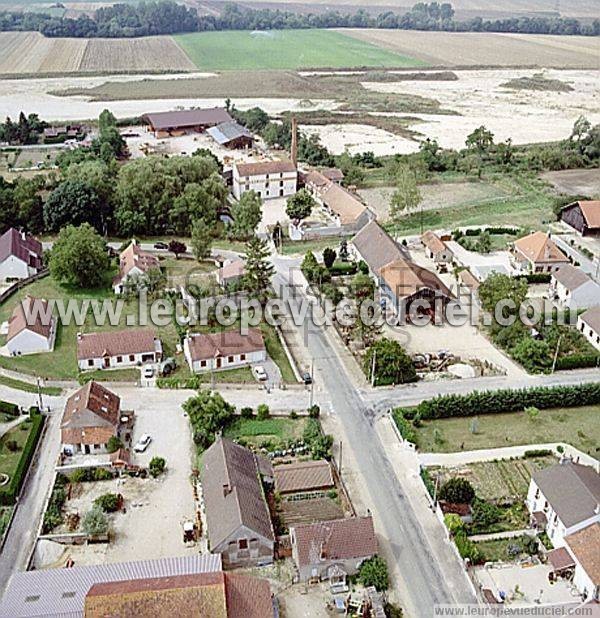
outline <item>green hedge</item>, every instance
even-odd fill
[[[416,407],[422,419],[431,419],[501,413],[522,411],[525,407],[534,407],[545,409],[557,407],[574,407],[600,404],[600,382],[570,386],[540,387],[525,389],[506,389],[494,391],[478,391],[465,395],[452,395],[440,396],[422,402]]]
[[[600,354],[590,353],[592,354],[575,354],[557,359],[556,366],[556,370],[565,370],[581,368],[587,368],[600,366]]]
[[[519,278],[524,278],[528,284],[541,284],[550,283],[551,279],[551,273],[531,273],[524,275]]]
[[[329,270],[329,271],[332,276],[340,276],[351,275],[356,273],[358,268],[355,262],[335,262]]]
[[[4,401],[0,401],[0,413],[2,413],[13,416],[19,416],[20,412],[19,406],[16,404]]]
[[[45,418],[39,413],[31,416],[32,426],[14,473],[7,487],[0,488],[0,505],[6,506],[14,504],[18,496],[42,431]]]

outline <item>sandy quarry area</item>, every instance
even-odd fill
[[[558,79],[569,84],[573,88],[572,92],[513,90],[501,85],[514,78],[531,76],[536,72],[532,70],[503,69],[499,70],[472,70],[456,71],[459,81],[436,81],[364,82],[365,87],[376,92],[412,94],[437,99],[443,108],[455,111],[457,115],[435,114],[409,114],[417,120],[408,127],[424,136],[437,139],[443,148],[463,148],[466,136],[479,126],[484,125],[494,133],[497,142],[510,138],[517,144],[553,141],[565,138],[569,135],[574,122],[580,115],[584,115],[594,124],[600,122],[600,71],[560,70],[545,70],[544,75],[549,79]],[[351,124],[305,127],[311,132],[317,133],[324,144],[337,154],[347,148],[352,154],[372,150],[378,155],[407,154],[418,150],[418,142],[392,134],[375,127]],[[372,115],[384,116],[391,115],[379,112]],[[393,113],[394,116],[402,117],[406,114]]]

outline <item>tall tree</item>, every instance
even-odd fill
[[[266,302],[269,296],[270,282],[271,278],[274,273],[274,267],[269,260],[270,252],[266,242],[255,237],[246,244],[246,259],[245,268],[246,272],[243,278],[243,287],[247,290],[251,297],[257,299],[262,303]]]
[[[61,283],[83,288],[91,288],[100,286],[105,280],[110,263],[106,246],[103,240],[92,226],[85,223],[78,227],[70,225],[62,229],[50,253],[49,267],[52,277]]]
[[[526,280],[509,276],[501,273],[492,273],[481,285],[478,292],[483,308],[488,312],[493,313],[497,305],[503,300],[507,299],[513,301],[517,309],[524,301],[527,296],[528,289]]]
[[[299,191],[287,199],[286,212],[287,216],[293,221],[297,223],[310,215],[316,203],[309,191],[305,189],[300,189]]]
[[[89,223],[99,230],[103,230],[100,202],[100,199],[93,186],[84,181],[76,179],[67,179],[57,186],[47,198],[43,213],[45,226],[48,231],[57,231],[67,224],[78,225],[84,223]]]
[[[192,224],[191,243],[192,251],[196,259],[200,261],[210,256],[212,243],[211,229],[207,224],[204,219],[198,219]]]
[[[417,184],[414,172],[407,166],[400,166],[396,176],[396,189],[391,198],[390,218],[396,225],[400,222],[404,213],[408,210],[416,209],[421,202],[422,198],[420,191]]]
[[[255,191],[251,190],[246,192],[241,196],[240,200],[231,207],[231,215],[233,219],[233,223],[230,227],[230,234],[233,238],[240,239],[245,239],[252,235],[260,222],[262,217],[262,203],[261,199]]]

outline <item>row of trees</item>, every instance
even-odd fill
[[[29,114],[27,117],[22,111],[17,122],[12,121],[8,116],[3,123],[0,123],[0,142],[6,142],[10,144],[15,144],[24,145],[37,143],[40,135],[49,124],[40,120],[38,114]]]
[[[600,34],[600,20],[595,20],[590,24],[582,24],[576,19],[557,16],[524,17],[488,20],[478,17],[461,21],[455,19],[454,10],[451,4],[434,2],[415,4],[407,13],[399,14],[389,10],[373,16],[363,9],[350,14],[333,11],[307,14],[268,9],[255,10],[227,3],[219,15],[198,15],[195,10],[167,0],[163,2],[141,2],[135,5],[119,4],[98,9],[92,18],[87,15],[75,19],[63,17],[59,18],[39,13],[0,13],[0,30],[38,30],[48,37],[125,37],[200,31],[332,28],[377,28],[415,30],[495,32],[579,35],[596,36]]]

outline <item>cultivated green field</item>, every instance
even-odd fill
[[[330,30],[286,30],[284,31],[242,32],[237,31],[193,33],[174,36],[175,40],[188,55],[198,68],[211,70],[276,69],[373,67],[416,67],[424,64],[419,60],[386,50],[373,45]]]

